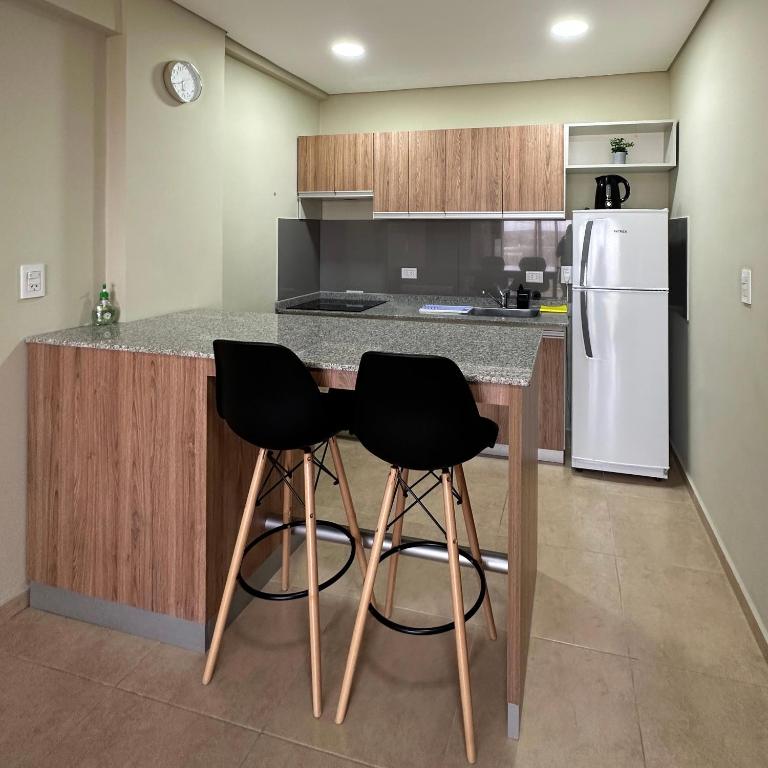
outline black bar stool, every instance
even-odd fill
[[[373,454],[391,465],[375,534],[353,632],[335,722],[340,725],[345,718],[368,611],[393,629],[414,634],[432,634],[455,629],[457,658],[467,760],[471,763],[476,759],[465,620],[483,604],[489,635],[495,639],[495,627],[481,562],[481,555],[464,476],[462,464],[496,443],[498,425],[480,416],[468,385],[457,365],[444,357],[367,352],[362,357],[357,378],[354,430],[361,443]],[[439,627],[415,628],[397,624],[378,612],[371,602],[379,562],[414,544],[396,545],[381,557],[385,534],[389,525],[395,525],[395,537],[399,540],[405,508],[403,499],[408,493],[432,517],[416,493],[405,468],[433,477],[442,488],[446,544],[427,543],[447,550],[451,582],[453,622]],[[465,617],[460,570],[460,558],[469,562],[478,572],[481,587],[478,599]],[[460,494],[470,546],[470,552],[458,548],[453,498]],[[395,519],[388,521],[397,491],[398,501]],[[458,478],[459,494],[453,487],[454,467]],[[386,614],[392,605],[389,587]]]
[[[212,678],[237,581],[256,597],[284,600],[308,596],[313,714],[319,718],[322,710],[319,604],[319,591],[335,582],[348,568],[356,556],[362,572],[366,574],[366,559],[356,516],[335,435],[352,425],[354,393],[337,390],[321,393],[307,368],[291,350],[278,344],[217,340],[213,342],[216,370],[216,402],[218,413],[241,439],[260,447],[230,565],[204,672],[203,683],[207,684]],[[288,589],[288,559],[290,555],[290,529],[300,523],[291,520],[291,496],[298,496],[291,483],[291,475],[303,464],[308,583],[308,589],[288,594],[270,594],[251,588],[240,572],[245,552],[272,534],[283,536],[283,590]],[[315,467],[335,477],[315,455],[318,449],[330,447],[350,531],[334,523],[315,519]],[[331,526],[346,534],[351,546],[350,557],[339,572],[322,584],[318,584],[316,524]],[[246,548],[255,507],[264,496],[281,484],[283,493],[283,524],[259,536]],[[291,467],[293,450],[303,450],[303,460]],[[279,478],[269,489],[261,491],[273,471]]]

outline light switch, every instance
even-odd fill
[[[567,285],[572,283],[572,267],[569,265],[561,266],[561,284]]]
[[[526,282],[534,284],[540,284],[544,282],[543,271],[526,271]]]
[[[752,301],[751,290],[752,292],[752,280],[751,269],[745,268],[741,270],[741,302],[746,305],[751,305]]]
[[[36,298],[45,296],[46,291],[45,270],[45,264],[30,264],[20,266],[20,291],[19,295],[20,299]]]
[[[405,268],[401,268],[401,279],[417,279],[417,268],[407,268],[403,267]]]

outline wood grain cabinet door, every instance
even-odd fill
[[[373,175],[374,203],[373,207],[375,212],[406,213],[409,209],[409,136],[408,132],[384,132],[374,134]]]
[[[503,208],[505,212],[555,212],[564,211],[564,164],[563,129],[562,124],[542,124],[544,125],[512,126],[503,129]]]
[[[472,129],[450,129],[446,131],[446,156],[445,213],[474,212],[495,213],[500,214],[502,210],[502,146],[503,128],[474,128]]]
[[[319,136],[298,136],[298,179],[297,188],[298,192],[333,192],[335,188],[335,156],[336,136],[331,135]]]
[[[373,133],[355,133],[353,134],[343,134],[335,136],[334,187],[337,192],[371,192],[373,188]]]
[[[409,211],[419,213],[445,213],[445,187],[446,155],[445,150],[446,134],[445,130],[433,130],[429,131],[409,131],[409,158],[408,181]]]

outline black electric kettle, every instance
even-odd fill
[[[630,185],[626,179],[617,175],[607,175],[594,178],[597,185],[595,199],[595,209],[620,209],[622,204],[630,197]],[[620,184],[624,185],[626,193],[622,198],[619,188]]]

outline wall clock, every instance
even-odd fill
[[[198,99],[202,90],[202,80],[199,72],[193,64],[187,61],[174,60],[167,63],[164,69],[164,83],[171,96],[182,104],[190,103]]]

